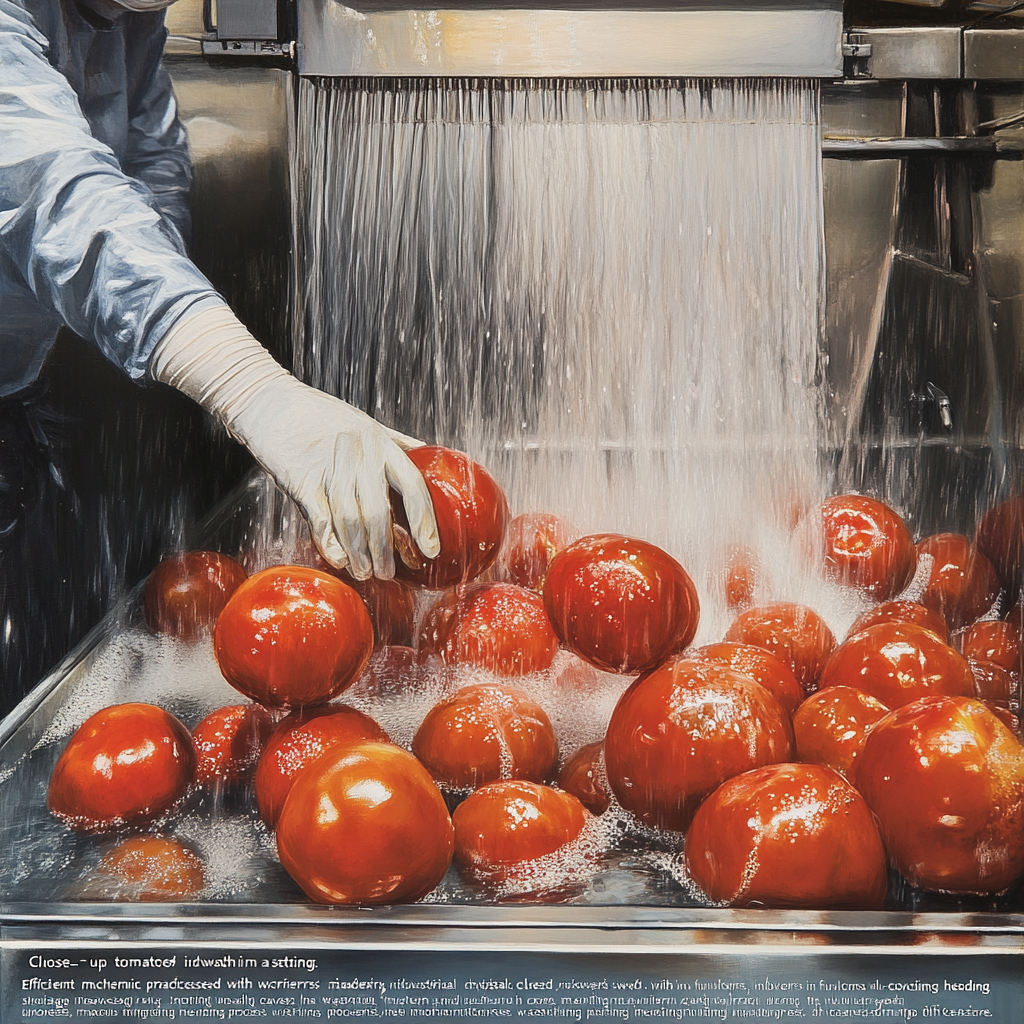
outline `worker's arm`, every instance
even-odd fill
[[[192,167],[185,130],[179,120],[177,106],[169,76],[160,61],[167,30],[153,32],[140,26],[138,39],[129,39],[128,44],[136,55],[133,62],[145,69],[143,79],[132,93],[129,115],[128,149],[121,168],[130,177],[140,180],[147,185],[161,214],[173,223],[187,244],[190,236],[190,219],[189,200],[192,182]]]
[[[389,484],[402,494],[417,545],[430,558],[439,551],[434,516],[424,481],[397,443],[409,443],[344,402],[305,386],[284,371],[239,323],[207,280],[181,251],[179,233],[164,222],[146,185],[125,175],[111,151],[92,137],[69,83],[47,62],[47,42],[18,0],[0,0],[0,273],[19,275],[42,306],[58,314],[77,334],[90,339],[134,378],[151,375],[179,388],[219,418],[305,510],[323,553],[335,564],[349,564],[356,576],[391,575]]]

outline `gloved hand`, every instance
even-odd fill
[[[357,580],[374,574],[385,579],[395,575],[388,486],[401,494],[414,541],[427,558],[437,557],[440,547],[434,512],[424,478],[403,452],[422,443],[387,428],[353,406],[301,383],[276,363],[225,305],[201,310],[191,317],[187,314],[157,343],[148,366],[151,376],[182,391],[218,418],[304,511],[321,554],[336,567],[347,567]]]

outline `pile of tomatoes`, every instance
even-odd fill
[[[737,613],[722,642],[694,648],[699,612],[697,589],[679,562],[653,544],[613,533],[576,537],[566,520],[551,514],[510,515],[504,493],[484,467],[449,449],[425,448],[412,452],[435,501],[442,552],[431,561],[414,552],[396,509],[396,580],[356,581],[310,552],[306,565],[276,565],[249,576],[234,558],[197,551],[162,562],[146,586],[145,617],[149,628],[190,643],[211,641],[222,674],[249,702],[219,709],[190,730],[165,710],[145,703],[111,706],[88,719],[69,741],[50,779],[49,806],[70,828],[90,832],[136,830],[104,859],[99,872],[131,882],[139,899],[181,899],[202,891],[202,862],[187,845],[149,830],[192,786],[250,786],[285,869],[312,900],[332,904],[408,903],[433,891],[454,862],[462,876],[484,886],[530,875],[531,865],[572,853],[593,822],[611,809],[676,840],[688,879],[718,905],[869,909],[884,906],[890,868],[926,891],[998,894],[1024,875],[1024,749],[1020,741],[1021,614],[1018,595],[1024,537],[1024,500],[1007,501],[984,516],[973,538],[946,533],[914,542],[901,516],[878,500],[858,495],[833,496],[805,517],[796,534],[821,573],[873,603],[840,644],[815,610],[795,603],[751,604],[758,561],[747,548],[731,552],[720,597]],[[558,651],[568,651],[580,701],[601,672],[632,679],[615,706],[603,740],[564,751],[543,705],[516,681],[551,673]],[[382,664],[412,688],[423,674],[478,669],[477,680],[449,694],[423,716],[408,748],[394,744],[374,717],[334,699],[358,682],[363,689]],[[913,580],[916,601],[902,596]]]

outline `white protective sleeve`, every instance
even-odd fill
[[[440,549],[435,516],[424,478],[403,451],[423,443],[385,427],[352,405],[303,384],[281,367],[251,335],[225,304],[183,316],[156,345],[148,368],[151,376],[180,390],[221,421],[304,511],[321,554],[337,567],[346,566],[355,578],[390,578],[395,574],[388,486],[401,494],[414,542],[426,557],[435,558]]]

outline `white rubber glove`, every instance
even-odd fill
[[[413,539],[426,558],[436,557],[440,548],[434,512],[424,478],[403,451],[423,443],[389,429],[347,403],[305,385],[279,366],[224,304],[185,316],[156,345],[148,367],[151,376],[182,391],[219,419],[304,511],[321,554],[336,567],[347,567],[355,578],[391,578],[395,573],[388,485],[402,496]]]

